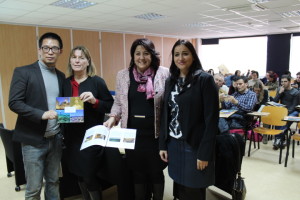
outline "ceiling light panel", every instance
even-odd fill
[[[211,25],[206,23],[200,22],[194,22],[196,23],[185,24],[184,26],[192,28],[201,28],[210,26]]]
[[[147,14],[143,14],[134,16],[135,18],[149,20],[154,20],[159,19],[167,17],[165,16],[160,14],[154,13],[145,13]]]
[[[60,0],[55,2],[54,2],[49,5],[51,5],[61,7],[74,9],[78,9],[78,10],[86,8],[97,4],[97,3],[87,1],[83,0]]]
[[[300,10],[296,10],[298,11],[293,11],[280,13],[281,16],[285,18],[294,17],[300,17]]]
[[[248,2],[253,3],[263,3],[270,2],[270,0],[248,0]]]

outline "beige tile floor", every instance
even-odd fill
[[[282,164],[278,164],[278,158],[279,152],[272,150],[271,140],[267,145],[261,144],[261,149],[252,150],[251,157],[244,156],[242,171],[242,176],[245,177],[245,181],[247,188],[247,193],[246,200],[299,200],[300,198],[299,190],[300,186],[300,146],[296,146],[296,154],[294,159],[290,156],[287,168]],[[24,199],[24,186],[22,186],[20,192],[15,192],[14,177],[8,178],[7,176],[4,150],[1,141],[0,144],[0,200],[20,200]],[[207,191],[207,200],[225,200],[232,199],[230,195],[214,187],[210,187]],[[172,200],[172,182],[169,178],[166,171],[166,186],[164,198],[166,200]],[[112,188],[104,192],[104,200],[117,200],[116,188]],[[69,198],[67,200],[81,200],[80,196]]]

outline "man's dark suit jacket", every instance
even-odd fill
[[[46,89],[52,85],[45,86],[41,71],[39,66],[38,61],[32,64],[20,67],[15,68],[12,79],[10,88],[9,99],[9,108],[18,115],[13,138],[15,142],[16,141],[31,145],[36,145],[40,144],[43,139],[45,132],[47,124],[47,120],[42,120],[42,116],[44,112],[49,110],[47,100]],[[62,92],[62,86],[65,76],[63,73],[56,69],[57,79],[58,77],[59,92],[61,96]]]

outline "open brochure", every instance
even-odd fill
[[[285,107],[285,105],[283,104],[278,103],[271,101],[266,103],[269,105],[281,107]]]
[[[300,122],[300,117],[292,116],[285,116],[284,119],[286,121],[291,121]]]
[[[79,98],[81,97],[56,97],[56,111],[58,115],[58,123],[83,123],[84,121],[84,108],[83,101]]]
[[[84,149],[93,145],[100,145],[102,146],[129,149],[134,149],[135,145],[136,137],[136,129],[115,128],[109,129],[106,127],[102,125],[97,125],[87,130],[84,137],[80,150]]]

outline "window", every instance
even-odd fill
[[[289,70],[291,73],[292,77],[294,77],[295,78],[297,73],[300,71],[300,61],[299,57],[300,53],[300,36],[292,36],[291,41],[290,58],[290,63]]]
[[[242,74],[246,74],[248,69],[258,71],[260,77],[264,77],[266,70],[267,48],[267,37],[263,36],[261,37],[233,38],[234,39],[220,39],[218,45],[202,45],[199,52],[199,56],[203,66],[204,70],[214,69],[215,73],[219,71],[217,66],[224,65],[228,68],[230,73],[234,73],[236,70],[240,70]]]

